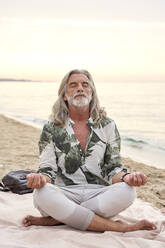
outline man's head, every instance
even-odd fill
[[[88,71],[75,69],[67,73],[62,80],[59,89],[58,94],[58,98],[53,107],[51,116],[50,117],[54,122],[60,125],[61,125],[65,124],[67,117],[68,119],[69,112],[68,105],[70,105],[79,107],[88,106],[89,104],[90,116],[97,122],[101,117],[101,119],[106,116],[106,114],[104,110],[100,108],[95,86],[92,77]]]
[[[85,70],[80,70],[76,69],[67,73],[64,77],[61,82],[61,84],[59,88],[58,95],[59,97],[63,97],[63,99],[66,93],[67,95],[67,90],[70,83],[74,81],[77,81],[78,83],[83,82],[83,81],[88,83],[91,89],[92,97],[96,92],[96,91],[92,77],[89,72]],[[66,99],[63,100],[66,101]]]
[[[69,108],[69,105],[76,108],[84,108],[89,107],[89,105],[92,99],[92,90],[90,84],[91,84],[90,81],[86,75],[78,73],[73,73],[75,74],[71,74],[67,81],[67,83],[65,89],[65,91],[64,100],[67,104]]]

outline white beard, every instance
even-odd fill
[[[76,94],[72,97],[71,97],[66,94],[65,96],[69,104],[74,106],[75,107],[87,107],[85,106],[89,105],[90,102],[92,98],[92,97],[91,93],[90,95],[83,94],[81,95],[83,96],[78,96],[76,95],[80,95],[82,94]]]

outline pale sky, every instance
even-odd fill
[[[97,80],[108,81],[125,81],[130,80],[145,81],[157,80],[165,81],[165,0],[78,0],[0,0],[0,78],[23,78],[35,80],[57,80],[71,69],[78,68],[88,69]]]

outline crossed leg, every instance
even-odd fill
[[[125,232],[129,232],[139,230],[149,230],[156,229],[156,225],[154,223],[147,220],[142,220],[137,222],[137,223],[130,225],[120,221],[112,221],[108,219],[106,219],[96,215],[94,215],[94,216],[91,223],[88,227],[87,230],[102,232],[103,231],[110,231]],[[61,225],[64,224],[56,220],[52,217],[51,216],[43,217],[37,217],[29,215],[25,217],[22,222],[25,227],[32,226],[30,225],[48,226],[52,226]]]
[[[56,211],[52,211],[49,208],[52,203],[51,201],[50,205],[48,202],[50,198],[47,193],[42,190],[44,193],[40,194],[40,202],[49,204],[44,205],[44,211],[48,209],[47,213],[49,212],[51,216],[40,217],[28,216],[25,217],[22,222],[24,226],[37,225],[58,225],[64,223],[72,226],[76,228],[82,230],[101,231],[111,231],[124,232],[140,230],[147,230],[156,229],[156,225],[152,222],[146,220],[142,220],[130,225],[126,223],[118,221],[113,221],[109,219],[99,216],[89,209],[84,206],[91,205],[90,200],[85,202],[81,206],[75,203],[70,201],[66,196],[60,194],[59,201],[61,201],[60,205],[56,206]],[[64,205],[64,201],[67,202],[66,206],[68,209],[69,214],[66,215],[66,209]],[[59,215],[54,214],[54,212],[58,213],[59,209],[65,212],[59,212]],[[83,217],[86,217],[87,224],[84,223]],[[55,194],[58,199],[59,191]],[[49,186],[44,189],[48,190]],[[73,218],[77,218],[74,221]]]

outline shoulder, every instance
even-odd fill
[[[99,127],[104,128],[108,126],[114,125],[115,121],[114,123],[114,120],[109,117],[106,117],[100,121],[100,123]]]
[[[56,125],[53,121],[49,121],[45,124],[44,125],[42,131],[45,132],[55,133],[54,132],[54,131],[62,128],[63,127]]]
[[[65,137],[66,138],[67,135],[66,128],[67,127],[58,125],[51,121],[48,122],[43,126],[42,135],[40,136],[49,137],[53,139],[53,140],[57,140],[57,138],[60,138],[62,141]]]
[[[104,118],[101,122],[100,121],[99,129],[103,129],[101,130],[103,131],[105,136],[108,137],[119,137],[120,135],[118,129],[114,120],[109,117]]]

